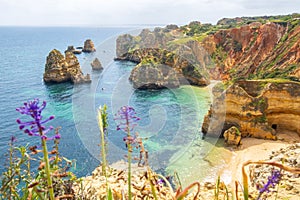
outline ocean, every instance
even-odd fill
[[[125,158],[126,150],[123,140],[125,133],[116,130],[115,114],[122,105],[129,105],[135,108],[137,114],[141,119],[135,130],[144,141],[145,148],[149,151],[150,166],[157,170],[171,173],[175,170],[181,170],[184,176],[192,178],[204,177],[215,172],[223,163],[219,153],[210,154],[218,140],[214,139],[202,140],[201,123],[211,103],[209,88],[203,87],[183,86],[177,89],[151,90],[134,90],[128,80],[131,70],[136,64],[129,62],[114,61],[115,53],[115,42],[117,35],[127,32],[137,34],[141,30],[133,27],[69,28],[55,27],[0,27],[0,34],[0,156],[1,160],[0,173],[4,170],[6,160],[5,155],[8,149],[7,145],[12,135],[17,138],[17,145],[39,145],[39,140],[35,137],[30,137],[20,131],[15,119],[22,117],[15,109],[22,106],[23,102],[36,98],[47,101],[47,106],[43,113],[46,116],[55,115],[55,119],[48,124],[57,127],[61,127],[60,132],[62,136],[59,147],[61,155],[76,162],[76,167],[71,170],[78,176],[84,176],[90,174],[94,168],[98,166],[101,160],[100,155],[100,137],[97,122],[97,108],[106,104],[108,108],[108,115],[109,123],[107,140],[108,146],[108,161],[113,163]],[[74,85],[70,83],[50,84],[45,84],[42,79],[47,55],[54,48],[59,50],[63,53],[69,45],[83,46],[84,41],[89,38],[94,42],[97,52],[88,54],[84,53],[77,56],[81,65],[83,72],[91,74],[92,84]],[[92,71],[90,63],[96,57],[100,59],[104,69],[103,71]],[[208,156],[213,161],[214,166],[206,162]],[[191,174],[195,172],[199,171],[199,175]],[[138,156],[137,150],[134,156]]]

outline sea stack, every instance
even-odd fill
[[[85,76],[84,75],[81,70],[81,68],[77,58],[72,52],[66,52],[64,57],[59,50],[53,49],[49,54],[47,57],[45,67],[45,72],[43,78],[45,82],[52,82],[56,83],[67,82],[69,81],[76,84],[79,83],[86,83],[91,82],[89,75]]]
[[[91,64],[93,70],[103,70],[103,68],[101,63],[98,58],[95,58]]]
[[[92,40],[91,39],[87,39],[84,43],[84,46],[82,51],[88,53],[97,51],[96,50],[96,49]]]

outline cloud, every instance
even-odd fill
[[[0,25],[33,25],[38,26],[42,25],[46,26],[57,25],[99,25],[142,24],[166,24],[171,23],[182,24],[197,20],[204,22],[208,22],[215,23],[219,18],[228,17],[256,15],[284,14],[296,12],[300,10],[300,4],[295,0],[283,1],[285,0],[224,0],[222,1],[216,0],[127,0],[0,0]]]

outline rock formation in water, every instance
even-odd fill
[[[65,54],[66,52],[70,52],[74,54],[81,54],[82,52],[82,50],[77,48],[75,50],[74,46],[68,46],[67,50],[65,50]]]
[[[80,65],[76,56],[72,53],[67,51],[64,56],[62,55],[60,51],[59,51],[55,49],[51,51],[47,57],[45,67],[45,72],[43,77],[45,82],[57,82],[55,83],[65,82],[69,81],[76,84],[79,83],[86,83],[91,82],[90,76],[88,73],[85,77],[81,70]]]
[[[82,52],[90,53],[91,52],[95,52],[96,50],[96,49],[92,40],[91,39],[87,39],[84,43],[84,48],[83,46]]]
[[[133,82],[133,86],[134,88],[143,89],[153,89],[172,88],[176,88],[180,86],[180,82],[177,75],[175,70],[168,66],[163,64],[145,63],[147,64],[140,64],[138,65],[132,70],[131,75],[129,79]]]
[[[102,64],[101,63],[98,58],[96,58],[92,61],[91,65],[93,70],[103,70]]]
[[[209,76],[207,71],[198,65],[194,64],[188,60],[184,57],[179,56],[171,52],[164,50],[152,48],[146,48],[144,49],[138,49],[124,54],[120,57],[118,57],[118,60],[128,60],[133,62],[140,63],[132,71],[130,80],[133,82],[134,87],[141,86],[144,90],[149,85],[152,90],[154,85],[157,85],[157,89],[165,88],[160,86],[159,86],[162,80],[165,84],[161,85],[168,85],[174,87],[179,87],[179,85],[184,85],[189,84],[201,86],[205,86],[209,84]],[[157,81],[160,82],[159,84],[147,84],[143,86],[141,85],[143,76],[142,72],[145,73],[144,76],[149,78],[144,82],[147,83],[151,82],[150,77],[155,77],[147,75],[154,73],[154,68],[158,68],[155,72],[162,75],[166,77],[159,76],[155,79],[152,80],[153,83]],[[175,78],[177,80],[174,82]],[[150,70],[149,72],[146,70]],[[141,68],[139,67],[144,66]]]
[[[216,97],[214,100],[213,104],[205,118],[202,127],[202,133],[212,136],[222,137],[222,133],[231,127],[234,126],[240,130],[242,137],[251,137],[267,139],[277,139],[277,133],[288,131],[294,132],[300,136],[300,83],[287,81],[270,82],[266,81],[239,81],[230,86],[225,91],[219,92],[216,88],[214,92]]]

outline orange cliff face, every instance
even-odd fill
[[[266,139],[277,139],[278,134],[288,131],[292,132],[300,136],[300,109],[300,83],[290,81],[282,82],[277,82],[257,81],[253,81],[238,81],[222,92],[217,91],[217,87],[213,89],[214,94],[214,99],[213,104],[208,113],[205,117],[202,126],[202,132],[210,136],[221,137],[223,132],[234,126],[238,128],[242,137],[252,137]]]
[[[210,35],[201,42],[203,46],[214,59],[215,63],[215,67],[210,70],[212,78],[220,77],[226,80],[233,78],[250,78],[254,74],[259,76],[255,78],[267,78],[265,76],[271,76],[268,78],[275,78],[270,75],[275,69],[286,70],[286,75],[294,76],[299,79],[299,69],[300,49],[300,26],[289,23],[285,23],[281,24],[277,23],[271,23],[263,24],[256,22],[248,25],[237,28],[227,29],[221,30],[212,35]],[[293,65],[298,65],[292,69],[288,69]]]
[[[229,25],[207,25],[199,23],[180,27],[175,27],[171,30],[167,28],[157,28],[152,31],[145,29],[138,36],[122,35],[117,39],[117,57],[121,57],[126,53],[134,50],[156,48],[169,51],[184,57],[193,58],[193,63],[197,63],[207,69],[210,73],[210,78],[218,80],[245,79],[259,79],[280,78],[296,80],[300,81],[300,67],[299,63],[300,59],[300,18],[290,18],[289,20],[263,23],[259,22],[250,22],[246,25],[241,25],[237,23]],[[234,28],[227,28],[230,26]]]

